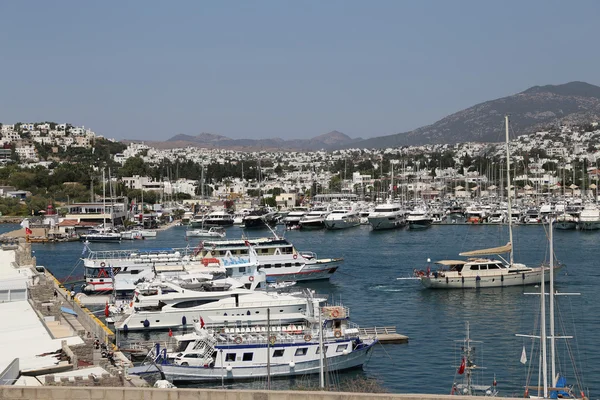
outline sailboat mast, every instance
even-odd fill
[[[467,384],[467,395],[472,395],[472,388],[471,363],[472,365],[471,356],[470,331],[470,325],[468,320],[466,323],[467,333],[465,351],[465,356],[467,367],[466,366]]]
[[[103,168],[102,172],[103,190],[103,228],[106,228],[106,200],[105,176],[105,171]]]
[[[318,305],[319,311],[319,353],[319,366],[320,384],[320,388],[325,388],[324,375],[324,367],[323,356],[324,358],[323,352],[324,348],[323,343],[323,335],[322,314],[322,310],[320,304]]]
[[[546,323],[545,291],[545,273],[544,268],[545,267],[541,266],[541,272],[540,307],[541,322],[540,323],[540,337],[542,352],[542,369],[543,391],[543,398],[548,398],[548,379],[547,374],[548,370],[547,359],[547,346]]]
[[[552,387],[556,387],[556,376],[555,347],[555,332],[554,309],[554,264],[553,241],[553,219],[551,216],[549,224],[549,242],[550,240],[549,249],[550,254],[549,273],[549,319],[550,325],[551,367]]]
[[[511,195],[512,187],[511,189],[510,170],[510,160],[509,137],[509,118],[507,114],[505,117],[505,124],[506,146],[507,167],[507,171],[508,205],[508,223],[509,231],[510,253],[510,266],[512,266],[514,261],[513,241],[512,224],[512,212]]]

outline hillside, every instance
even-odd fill
[[[600,87],[583,82],[571,82],[566,84],[558,85],[535,86],[517,94],[481,103],[446,117],[430,125],[419,128],[412,131],[388,136],[376,137],[341,147],[381,148],[408,145],[417,145],[435,143],[456,143],[472,141],[487,142],[503,141],[503,116],[509,113],[511,117],[511,127],[517,135],[527,134],[544,128],[561,124],[577,125],[600,119]]]

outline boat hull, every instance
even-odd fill
[[[329,230],[337,230],[346,229],[358,226],[360,225],[360,221],[357,217],[357,219],[335,220],[325,220],[324,225],[325,223],[325,228]]]
[[[600,229],[600,221],[579,221],[577,225],[578,229],[581,230],[596,230]]]
[[[565,221],[563,222],[555,222],[554,225],[555,229],[564,230],[575,230],[577,227],[577,222],[573,221]]]
[[[160,365],[160,368],[165,375],[166,379],[172,382],[192,382],[229,380],[244,380],[255,379],[267,376],[266,363],[259,363],[246,366],[239,366],[235,365],[226,368],[219,366],[210,367],[184,366],[169,364]],[[327,368],[329,372],[346,370],[360,367],[365,364],[373,350],[376,340],[360,343],[353,351],[343,355],[342,354],[327,358]],[[293,363],[288,362],[278,363],[272,359],[270,366],[270,377],[275,378],[280,378],[319,373],[320,363],[318,356],[306,361],[295,359]],[[158,373],[157,367],[152,366],[133,367],[127,371],[131,374]],[[224,352],[248,349],[252,349],[252,346],[237,346],[233,348],[223,349]],[[328,346],[342,345],[348,343],[353,345],[353,341],[341,340],[334,343],[327,343]],[[276,344],[271,347],[272,351],[285,347]],[[307,343],[308,348],[317,347],[318,343]],[[218,345],[216,351],[220,350]]]
[[[418,221],[408,221],[408,228],[411,230],[420,230],[429,228],[431,226],[432,222],[431,220],[420,220]]]
[[[401,228],[405,225],[402,219],[395,217],[385,217],[368,217],[368,221],[371,226],[373,230],[381,230],[396,229]]]
[[[539,284],[541,280],[542,268],[536,268],[528,272],[513,272],[501,275],[497,274],[477,277],[467,277],[447,276],[436,273],[432,273],[428,276],[424,276],[418,277],[424,287],[434,289],[470,289],[517,286],[534,285]],[[563,266],[555,267],[554,271],[557,272]],[[549,274],[546,274],[545,281],[549,282]]]

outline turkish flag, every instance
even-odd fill
[[[463,374],[465,370],[466,365],[465,364],[465,358],[463,357],[460,365],[457,371],[459,375],[460,374]]]
[[[105,309],[104,311],[105,317],[107,317],[108,319],[109,315],[110,315],[108,302],[107,301],[105,305]]]
[[[26,234],[28,235],[32,234],[32,230],[30,228],[26,227],[25,230]]]

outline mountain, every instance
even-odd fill
[[[481,103],[448,116],[432,124],[404,133],[367,139],[359,142],[339,146],[339,148],[357,147],[362,148],[379,148],[440,143],[456,143],[472,141],[483,142],[503,142],[503,116],[509,113],[511,121],[511,129],[519,135],[526,134],[561,124],[579,125],[600,119],[600,87],[583,82],[571,82],[560,85],[535,86],[517,94]]]
[[[330,150],[334,148],[362,141],[361,138],[353,139],[337,130],[308,139],[299,139],[285,140],[280,138],[262,139],[234,139],[219,135],[204,133],[194,136],[183,134],[176,135],[164,142],[145,142],[148,146],[159,148],[173,148],[190,146],[239,150],[275,150],[282,149],[312,151],[321,149]],[[133,142],[131,140],[123,142]]]

